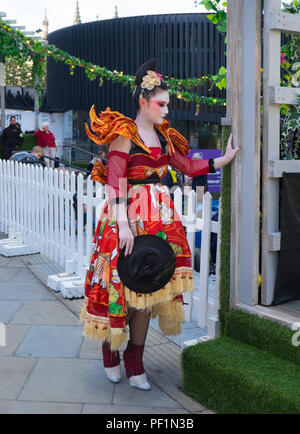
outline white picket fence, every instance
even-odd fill
[[[8,234],[13,251],[21,245],[30,247],[30,254],[39,252],[48,258],[61,265],[68,275],[75,273],[82,287],[86,272],[92,246],[93,230],[98,220],[105,201],[105,189],[101,184],[93,182],[88,178],[86,182],[81,174],[77,175],[61,169],[53,169],[0,160],[0,232]],[[197,200],[195,192],[191,190],[187,197],[187,214],[182,213],[182,191],[178,188],[174,194],[174,201],[176,209],[187,232],[187,237],[194,259],[195,245],[195,231],[202,231],[200,272],[199,285],[192,294],[185,294],[186,321],[192,321],[193,308],[197,310],[197,322],[199,327],[208,329],[210,336],[215,336],[218,313],[218,259],[217,262],[217,277],[213,297],[209,297],[208,290],[209,284],[210,232],[219,233],[219,223],[211,220],[212,198],[210,193],[206,193],[203,201],[202,218],[196,218]],[[74,196],[77,192],[77,224],[73,206]],[[87,220],[84,225],[84,212]]]

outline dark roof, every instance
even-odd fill
[[[20,110],[27,110],[34,111],[34,106],[33,89],[23,88],[19,87],[17,91],[15,92],[12,87],[6,86],[5,102],[5,106],[7,109]],[[60,112],[63,110],[48,107],[47,102],[47,93],[44,89],[43,94],[43,105],[38,109],[42,112]]]

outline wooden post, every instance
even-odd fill
[[[281,41],[281,32],[300,33],[300,24],[299,15],[288,14],[281,12],[281,0],[265,0],[264,7],[264,106],[263,133],[263,214],[262,237],[262,304],[270,305],[273,301],[278,261],[278,251],[280,247],[279,218],[279,178],[283,172],[300,172],[299,162],[293,161],[280,161],[280,104],[296,104],[299,89],[280,88],[280,63]]]
[[[235,307],[239,303],[244,303],[250,305],[257,304],[258,298],[259,241],[260,159],[260,117],[261,33],[261,0],[230,0],[228,4],[228,18],[229,46],[227,50],[229,54],[228,64],[230,69],[228,76],[230,83],[230,89],[228,114],[232,119],[232,129],[234,146],[242,145],[242,150],[232,164],[231,228],[231,307]]]

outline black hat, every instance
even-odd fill
[[[125,249],[124,247],[119,255],[117,266],[119,276],[124,285],[134,292],[145,294],[155,292],[164,287],[172,277],[174,273],[176,265],[176,258],[172,247],[164,240],[160,237],[155,235],[143,235],[135,237],[133,250],[130,256],[124,257]]]

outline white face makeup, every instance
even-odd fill
[[[141,107],[148,119],[152,122],[156,124],[161,124],[168,113],[168,105],[170,100],[169,97],[169,92],[166,90],[162,90],[154,94],[150,101],[146,101],[146,104]]]

